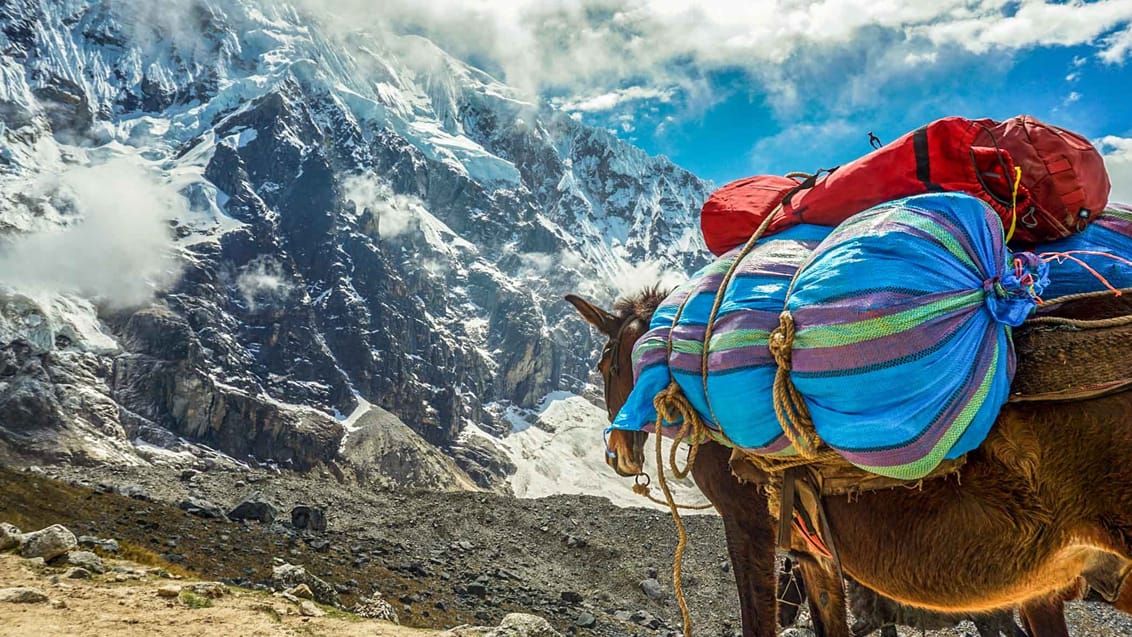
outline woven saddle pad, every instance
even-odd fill
[[[1132,301],[1125,296],[1105,296],[1071,301],[1052,308],[1043,308],[1039,315],[1014,331],[1013,339],[1017,356],[1017,369],[1011,388],[1010,402],[1061,401],[1081,400],[1108,394],[1132,387]]]

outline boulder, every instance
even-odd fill
[[[20,545],[24,536],[17,527],[7,523],[0,523],[0,551],[5,551]]]
[[[301,584],[305,584],[313,594],[314,600],[320,603],[330,605],[338,605],[338,595],[334,588],[324,580],[307,572],[305,567],[284,563],[273,567],[272,574],[272,586],[275,590],[286,591],[293,589]]]
[[[93,573],[105,573],[105,568],[100,557],[93,553],[88,551],[72,551],[66,554],[66,563],[69,565],[83,568]]]
[[[327,526],[325,514],[323,510],[318,508],[302,505],[293,508],[291,512],[291,522],[293,527],[297,529],[314,531],[319,532],[325,531]]]
[[[53,525],[42,530],[26,534],[21,545],[21,555],[28,558],[42,557],[47,562],[78,547],[76,536],[63,525]]]
[[[180,501],[178,505],[181,509],[192,515],[208,519],[225,519],[225,515],[222,509],[218,506],[207,500],[202,499],[190,496]]]
[[[325,612],[320,609],[312,602],[308,600],[303,600],[299,605],[301,615],[308,617],[320,617],[325,615]]]
[[[653,578],[649,578],[640,582],[639,586],[642,592],[651,599],[661,601],[666,595],[665,591],[657,579]]]
[[[561,637],[560,633],[556,631],[546,619],[525,613],[512,613],[505,616],[498,627],[490,633],[490,637]]]
[[[0,603],[40,603],[48,601],[47,595],[37,589],[22,587],[16,587],[14,588],[0,588]]]
[[[399,618],[393,606],[382,598],[378,593],[373,596],[365,598],[360,598],[354,607],[351,609],[353,613],[361,617],[391,622],[399,625]]]
[[[277,511],[276,507],[268,501],[262,493],[257,492],[246,498],[233,508],[226,516],[233,520],[255,520],[266,523],[274,522]]]

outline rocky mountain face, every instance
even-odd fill
[[[470,427],[501,437],[511,428],[500,415],[509,405],[529,409],[553,391],[584,392],[599,343],[561,296],[577,290],[607,302],[633,277],[633,263],[684,271],[702,261],[697,211],[712,187],[676,166],[530,100],[422,39],[330,29],[291,5],[269,0],[194,0],[156,5],[126,0],[9,0],[0,5],[0,307],[0,461],[148,463],[169,453],[227,454],[241,460],[301,469],[352,464],[356,475],[367,475],[366,459],[380,456],[385,470],[412,482],[456,484],[470,476],[481,488],[499,484],[512,468],[485,436],[464,436]],[[148,191],[122,175],[140,174]],[[156,219],[162,232],[142,232]]]

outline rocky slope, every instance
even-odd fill
[[[308,579],[315,595],[346,610],[375,594],[392,604],[403,626],[441,629],[463,624],[497,625],[512,611],[544,616],[559,632],[609,636],[636,635],[671,635],[679,629],[680,615],[672,597],[671,561],[676,539],[667,514],[638,508],[617,508],[600,498],[573,496],[521,499],[489,494],[388,491],[343,486],[334,479],[220,465],[202,472],[184,472],[179,478],[160,466],[50,470],[61,480],[50,480],[44,471],[17,473],[0,468],[0,520],[28,530],[62,522],[107,558],[139,557],[177,572],[191,571],[200,577],[255,590],[285,590],[296,580],[278,577],[298,565],[323,583]],[[697,635],[732,637],[738,621],[737,605],[719,518],[694,514],[687,517],[690,543],[684,566],[685,584]],[[1072,636],[1117,637],[1132,634],[1132,618],[1096,602],[1071,602],[1065,610]],[[254,493],[277,512],[271,523],[210,517],[209,509],[228,511]],[[325,511],[325,530],[288,514],[296,504]],[[925,632],[931,637],[975,637],[975,628],[968,622],[955,629]],[[813,637],[804,611],[800,627],[781,631],[784,637]],[[119,552],[110,553],[93,541],[114,537]],[[904,627],[901,637],[919,636],[922,632]],[[13,585],[0,574],[0,588]]]
[[[54,568],[10,555],[0,556],[0,636],[35,635],[42,637],[180,637],[197,634],[252,635],[266,637],[302,635],[324,637],[555,637],[560,635],[539,617],[516,614],[504,618],[499,627],[463,626],[447,631],[411,628],[340,611],[305,600],[293,604],[288,599],[174,575],[162,568],[149,567],[125,560],[106,560],[105,573],[75,573],[75,569]]]
[[[685,269],[702,259],[695,219],[710,186],[673,165],[525,98],[420,38],[342,31],[275,0],[187,0],[158,8],[132,0],[12,0],[0,6],[0,313],[0,460],[7,462],[146,463],[137,445],[221,452],[245,461],[305,470],[345,464],[341,441],[369,403],[396,434],[361,444],[397,447],[401,460],[382,460],[389,480],[498,488],[514,465],[492,440],[508,434],[507,409],[532,409],[552,391],[584,392],[598,342],[560,297],[579,290],[606,302],[640,270]],[[458,474],[421,443],[455,460]],[[374,473],[366,467],[345,470],[364,477]]]

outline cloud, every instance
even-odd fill
[[[613,279],[618,297],[628,297],[648,287],[659,285],[663,288],[672,288],[687,280],[686,274],[668,269],[666,265],[658,261],[650,261],[633,264],[625,264],[621,272]]]
[[[1132,55],[1132,28],[1126,28],[1126,29],[1109,37],[1104,40],[1104,47],[1099,55],[1100,59],[1109,64],[1121,64]]]
[[[935,2],[898,2],[894,0],[754,0],[743,4],[727,0],[516,0],[496,2],[389,0],[375,13],[367,0],[338,0],[335,5],[338,24],[353,30],[375,22],[391,32],[423,34],[451,53],[494,71],[512,85],[538,95],[556,87],[584,97],[570,100],[576,110],[604,110],[618,105],[635,90],[653,91],[662,86],[703,93],[705,72],[740,69],[753,78],[764,78],[768,65],[796,65],[841,52],[871,49],[874,56],[888,54],[910,66],[936,63],[938,50],[949,47],[982,54],[992,49],[1008,52],[1043,46],[1101,45],[1106,59],[1123,58],[1128,35],[1109,36],[1132,21],[1132,0],[1072,1],[939,0]],[[312,13],[330,19],[314,0],[302,0]]]
[[[834,148],[859,149],[858,155],[864,154],[872,149],[868,146],[867,128],[842,119],[837,119],[819,123],[803,123],[792,126],[775,135],[762,138],[755,144],[750,154],[753,173],[767,172],[774,166],[780,165],[779,156],[798,156],[799,149],[814,148]],[[827,163],[834,158],[822,157],[826,164],[794,167],[799,171],[810,173],[822,168],[834,168]],[[893,140],[881,140],[886,143]]]
[[[589,112],[610,111],[625,103],[639,101],[654,100],[664,103],[670,102],[675,92],[674,88],[658,89],[635,86],[627,88],[586,97],[577,97],[562,101],[557,105],[566,112]]]
[[[1100,139],[1097,144],[1103,155],[1112,186],[1109,199],[1113,202],[1132,204],[1132,138],[1124,138],[1113,136],[1107,136]]]
[[[253,260],[244,267],[236,279],[236,285],[250,311],[255,312],[260,306],[270,306],[286,300],[295,287],[294,283],[289,279],[280,263],[271,256],[263,255]]]
[[[379,236],[386,238],[396,237],[415,228],[420,217],[419,211],[423,209],[423,205],[418,198],[394,193],[389,185],[374,176],[364,175],[362,176],[350,176],[343,180],[343,194],[346,200],[354,204],[358,212],[368,210],[374,217]]]
[[[31,188],[33,197],[58,210],[70,222],[62,227],[19,236],[0,247],[0,284],[19,290],[80,294],[111,308],[137,307],[151,300],[155,292],[173,284],[179,276],[180,264],[176,257],[169,221],[187,215],[187,201],[174,189],[133,159],[117,158],[102,164],[70,168],[64,172],[42,179]]]
[[[925,37],[934,44],[955,44],[977,54],[985,53],[993,49],[1017,50],[1040,46],[1070,46],[1093,43],[1112,30],[1128,23],[1132,18],[1132,3],[1127,0],[1111,0],[1107,2],[1049,2],[1026,0],[1016,5],[996,2],[983,2],[970,9],[954,12],[951,17],[941,14],[929,23],[914,27],[910,32]],[[1009,6],[1016,6],[1017,10],[1012,14],[1006,14]]]

